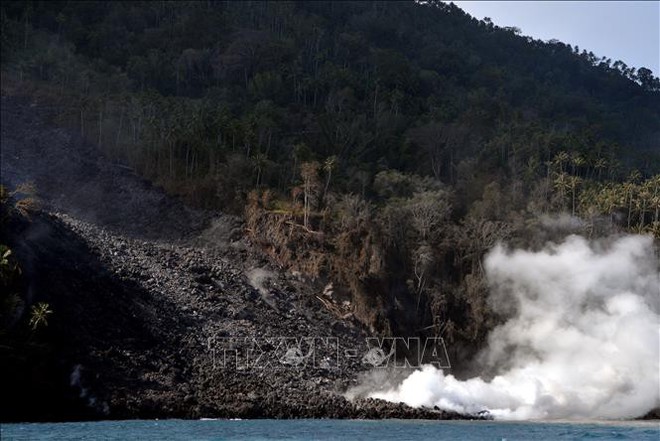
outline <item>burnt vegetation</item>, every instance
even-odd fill
[[[194,207],[243,215],[247,237],[284,268],[298,272],[321,287],[332,282],[334,295],[347,301],[327,303],[340,318],[352,317],[379,335],[433,335],[445,338],[453,358],[463,359],[478,347],[497,320],[487,302],[487,287],[481,262],[484,255],[498,241],[529,244],[549,236],[543,220],[560,212],[579,218],[568,230],[591,236],[622,230],[660,236],[660,82],[648,68],[634,68],[555,40],[545,42],[520,35],[520,31],[470,17],[454,5],[435,1],[411,2],[226,2],[209,0],[166,2],[3,2],[1,9],[3,94],[30,94],[58,108],[56,123],[76,131],[86,142]]]

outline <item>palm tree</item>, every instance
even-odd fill
[[[268,159],[266,155],[260,152],[255,155],[253,159],[254,166],[257,173],[256,180],[256,187],[258,188],[261,184],[261,179],[263,171],[267,164]]]
[[[563,172],[559,172],[556,176],[553,182],[553,186],[557,192],[559,192],[562,205],[562,210],[565,206],[565,203],[567,191],[571,188],[571,184],[569,179],[569,175]]]
[[[553,164],[559,166],[559,169],[560,173],[564,173],[564,164],[569,161],[569,156],[567,152],[563,151],[561,151],[554,157],[553,162]]]
[[[622,187],[624,195],[624,200],[627,200],[628,211],[627,220],[627,228],[630,229],[631,225],[632,214],[633,206],[633,200],[634,196],[637,192],[637,187],[634,183],[629,181],[629,182],[624,183]]]
[[[598,179],[600,182],[601,178],[601,174],[603,170],[607,167],[607,163],[606,159],[602,158],[598,158],[595,162],[594,165],[594,169],[597,171],[598,175]]]
[[[31,316],[29,322],[30,327],[35,330],[40,326],[47,326],[48,324],[47,317],[54,312],[50,308],[48,303],[43,302],[39,302],[31,307]]]
[[[582,181],[582,179],[577,176],[570,176],[567,180],[569,188],[571,189],[572,199],[571,197],[572,203],[572,214],[574,217],[576,210],[576,196],[577,188],[581,185]]]
[[[337,167],[337,156],[334,155],[327,158],[326,159],[323,164],[323,169],[326,175],[326,180],[323,193],[322,200],[324,201],[326,197],[329,187],[332,175],[333,170]]]
[[[660,175],[656,175],[647,181],[651,189],[651,199],[650,197],[651,208],[654,209],[654,222],[658,222],[660,213]]]
[[[579,171],[579,168],[583,166],[585,163],[585,161],[583,157],[577,153],[573,153],[571,156],[572,172],[573,175],[576,175],[576,170]]]
[[[301,165],[301,176],[303,181],[304,203],[304,213],[303,224],[305,228],[309,228],[309,222],[312,206],[315,205],[316,199],[318,195],[318,172],[319,164],[316,162],[307,162],[302,164]]]
[[[644,226],[647,208],[651,199],[652,194],[651,189],[649,184],[651,180],[645,182],[637,188],[639,189],[635,203],[635,207],[638,212],[638,224],[637,229],[641,232]]]

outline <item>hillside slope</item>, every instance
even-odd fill
[[[57,213],[57,222],[94,245],[97,236],[123,244],[110,255],[101,243],[102,266],[120,265],[142,285],[155,283],[176,308],[191,304],[213,316],[223,309],[202,293],[223,291],[210,270],[223,261],[233,280],[267,305],[277,302],[259,291],[259,279],[275,270],[282,299],[322,311],[326,309],[377,336],[444,337],[455,365],[465,368],[502,318],[491,308],[483,257],[498,243],[533,249],[572,233],[592,237],[628,233],[660,236],[660,82],[647,68],[634,67],[559,41],[540,41],[525,37],[515,28],[501,28],[469,16],[454,5],[438,1],[266,1],[230,2],[209,0],[170,2],[6,2],[1,3],[3,116],[3,178],[12,185],[34,179],[50,213]],[[194,274],[177,259],[179,246],[201,259],[202,274]],[[236,297],[226,309],[240,318],[241,302],[254,300]],[[320,294],[331,285],[334,302]],[[178,279],[189,291],[175,290]]]
[[[26,305],[47,301],[54,314],[36,336],[41,348],[3,346],[2,420],[63,420],[94,418],[237,417],[365,417],[402,416],[444,418],[452,414],[416,410],[369,401],[350,403],[340,395],[363,368],[358,357],[325,367],[279,363],[281,348],[263,346],[264,359],[270,357],[270,366],[241,370],[231,364],[214,368],[223,347],[210,344],[228,337],[262,338],[271,337],[336,337],[339,351],[364,351],[366,333],[352,320],[340,320],[325,309],[309,285],[272,267],[244,244],[239,234],[216,235],[236,227],[231,218],[215,219],[208,230],[203,228],[207,215],[186,208],[129,171],[106,160],[95,148],[47,121],[52,111],[27,98],[2,96],[2,176],[5,186],[27,179],[35,182],[44,207],[29,220],[15,216],[3,230],[3,240],[10,244],[22,267],[27,286]],[[332,348],[318,348],[314,357],[333,356]],[[205,247],[194,246],[200,236],[204,237]],[[260,271],[261,279],[254,278],[254,269]]]

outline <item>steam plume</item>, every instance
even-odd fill
[[[496,372],[492,377],[477,377],[462,381],[430,366],[414,372],[396,387],[369,396],[416,406],[432,406],[469,413],[486,411],[496,418],[506,419],[577,418],[628,418],[641,416],[660,404],[660,320],[658,304],[660,297],[660,281],[653,241],[650,237],[628,236],[606,243],[590,243],[578,236],[571,236],[559,245],[550,245],[540,252],[518,250],[510,251],[499,245],[486,256],[485,267],[491,290],[490,300],[494,310],[512,317],[490,333],[487,348],[478,359],[485,373]]]

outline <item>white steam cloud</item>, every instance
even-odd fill
[[[653,241],[650,237],[630,236],[605,243],[590,243],[579,236],[571,236],[559,245],[551,245],[542,251],[508,251],[499,245],[485,258],[485,268],[491,288],[492,308],[513,317],[490,333],[487,349],[478,358],[485,371],[498,374],[487,378],[477,377],[462,381],[431,366],[415,371],[397,386],[386,391],[371,393],[371,397],[418,406],[432,406],[473,414],[484,411],[499,419],[631,418],[640,416],[660,405],[660,318],[659,313],[660,281]]]
[[[269,290],[266,285],[269,280],[273,278],[274,274],[266,269],[260,268],[256,268],[246,273],[246,276],[250,285],[261,293],[262,297],[263,296],[267,295]]]

